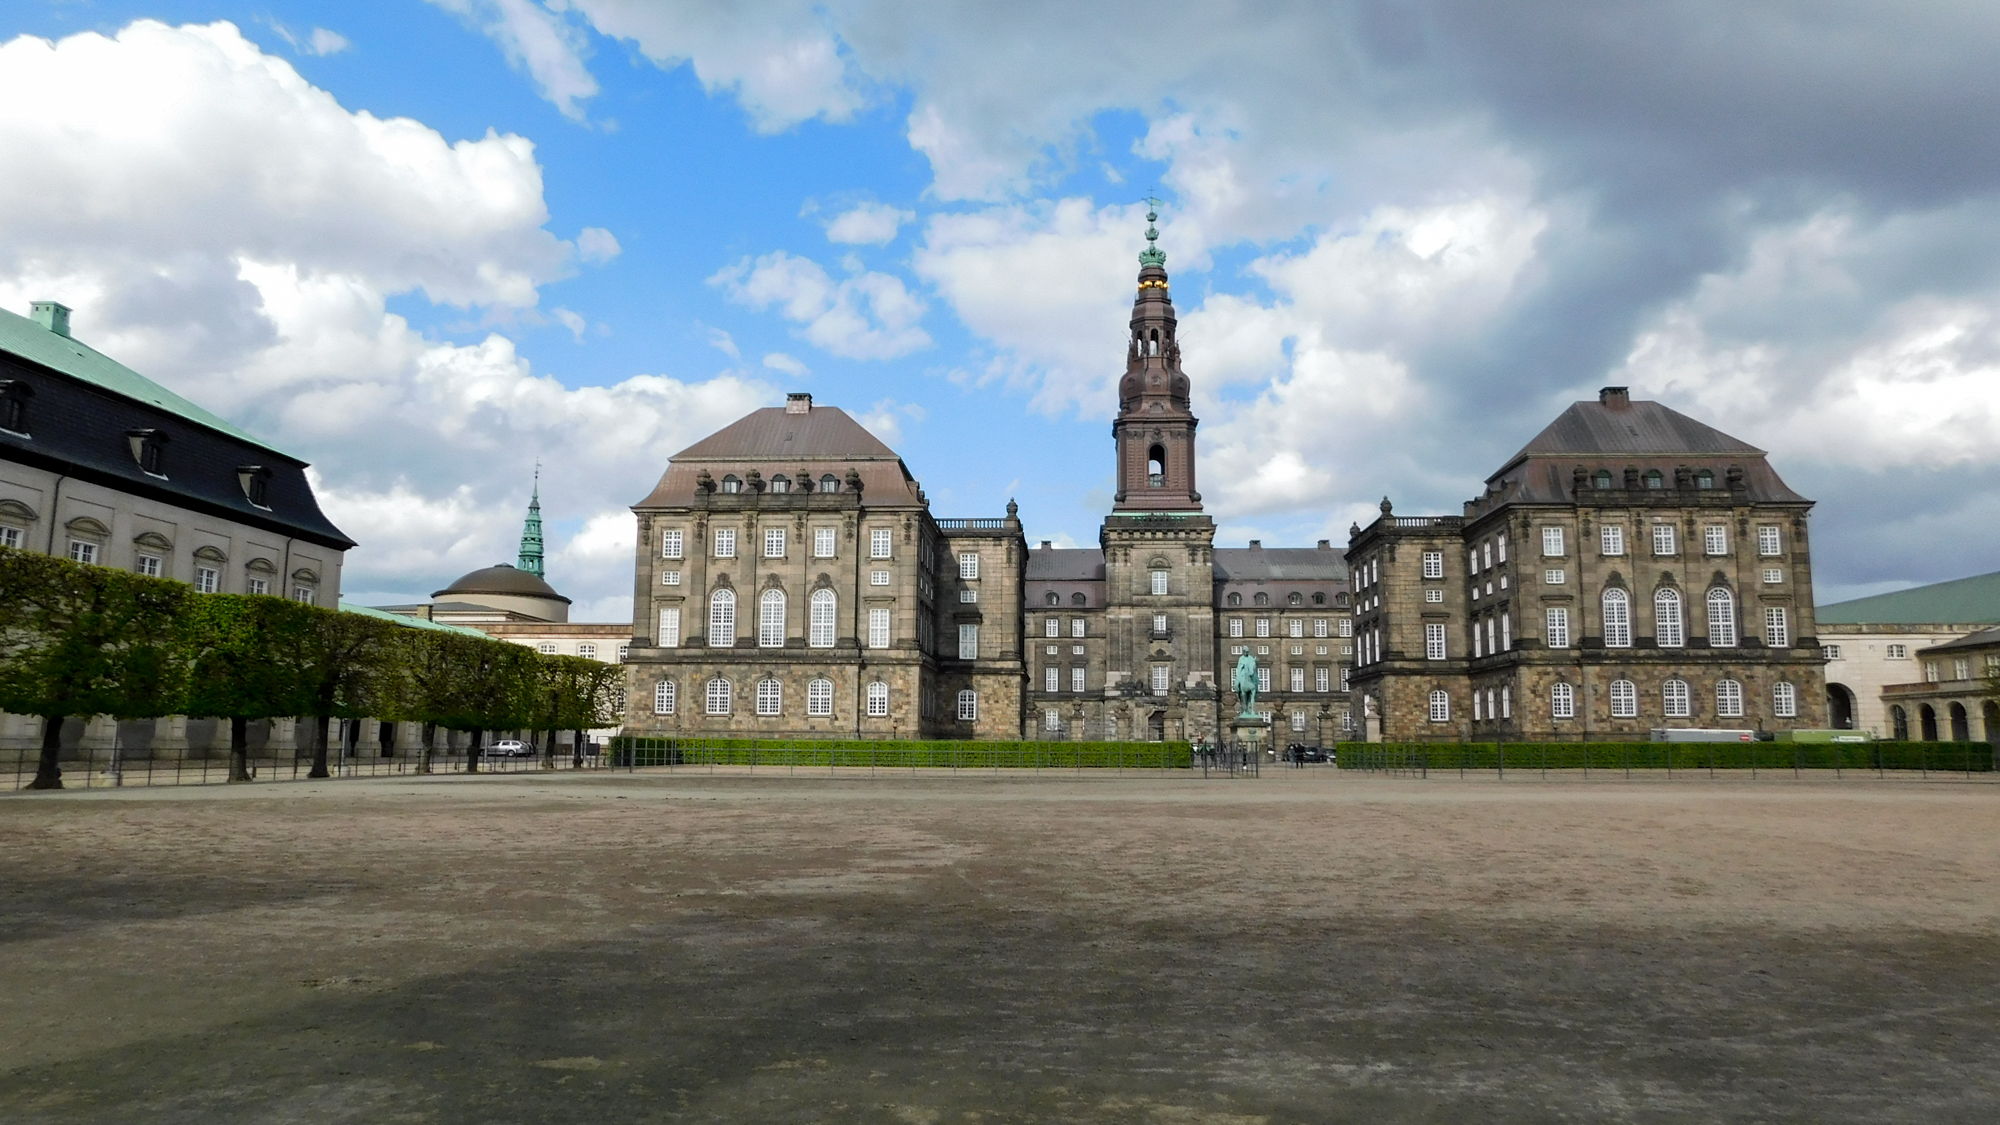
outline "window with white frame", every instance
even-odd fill
[[[1353,626],[1352,619],[1348,618],[1342,618],[1337,621],[1338,626],[1337,635],[1343,638],[1349,638],[1352,636]]]
[[[1474,688],[1471,692],[1472,719],[1476,722],[1481,721],[1484,716],[1482,705],[1482,693],[1478,688]]]
[[[715,530],[714,539],[714,557],[721,558],[733,558],[736,554],[736,530],[729,528],[720,528]]]
[[[1313,620],[1313,636],[1316,638],[1325,638],[1329,636],[1329,631],[1330,623],[1328,619],[1318,618]]]
[[[957,718],[961,721],[976,721],[978,716],[978,700],[976,691],[970,690],[962,690],[957,695]]]
[[[1229,618],[1227,625],[1228,636],[1233,637],[1244,637],[1243,620],[1239,618]]]
[[[1631,647],[1630,605],[1628,595],[1623,589],[1613,588],[1604,591],[1601,600],[1605,646],[1613,648]]]
[[[1767,607],[1765,611],[1765,622],[1766,644],[1773,648],[1786,648],[1790,646],[1788,614],[1784,607]]]
[[[622,664],[628,660],[631,645],[619,645],[617,651],[616,662]]]
[[[1723,556],[1728,554],[1727,529],[1725,525],[1705,525],[1703,529],[1704,541],[1704,553],[1708,556]]]
[[[1150,689],[1152,694],[1156,696],[1163,696],[1169,693],[1171,669],[1168,665],[1160,664],[1151,666],[1150,673]]]
[[[665,586],[677,586],[681,585],[682,573],[678,570],[666,570],[661,572],[661,583]]]
[[[1051,616],[1044,621],[1044,636],[1052,638],[1061,636],[1061,621],[1059,617]]]
[[[1060,668],[1053,666],[1049,666],[1044,668],[1044,693],[1057,693],[1060,688]]]
[[[1773,685],[1773,716],[1781,718],[1795,718],[1797,714],[1797,692],[1794,684],[1783,682]]]
[[[975,624],[959,624],[958,629],[958,660],[974,660],[978,658],[979,636],[979,626]]]
[[[1087,688],[1087,668],[1080,666],[1070,668],[1070,691],[1078,693],[1085,692]]]
[[[1762,580],[1765,585],[1778,585],[1783,583],[1783,570],[1776,568],[1767,568],[1762,571]]]
[[[1542,554],[1546,557],[1560,557],[1564,555],[1564,529],[1560,527],[1543,527],[1542,532]]]
[[[1733,597],[1727,589],[1717,587],[1710,590],[1706,597],[1708,636],[1711,647],[1735,647],[1737,643],[1737,628]]]
[[[661,537],[663,558],[677,560],[683,557],[684,543],[683,532],[679,530],[664,530]]]
[[[545,655],[552,655],[557,653],[557,645],[552,642],[541,642],[538,646],[538,651]]]
[[[597,654],[596,647],[594,644],[586,643],[579,643],[577,655],[582,658],[595,659]]]
[[[959,561],[959,578],[964,579],[978,579],[980,555],[975,552],[961,552],[958,557]]]
[[[669,607],[660,609],[657,637],[658,647],[673,648],[680,646],[681,626],[681,609],[677,607]]]
[[[1511,686],[1503,684],[1500,690],[1501,714],[1502,719],[1511,718]]]
[[[1444,600],[1444,592],[1442,589],[1433,588],[1424,590],[1426,603],[1442,603]]]
[[[72,538],[69,542],[68,553],[70,560],[81,564],[90,565],[95,564],[98,556],[98,545],[92,542]]]
[[[1314,668],[1314,691],[1324,693],[1329,691],[1331,683],[1330,669],[1323,666]]]
[[[1259,693],[1269,693],[1272,689],[1272,670],[1266,666],[1259,666],[1258,671]]]
[[[887,559],[891,557],[892,533],[891,529],[871,529],[870,534],[870,557],[874,559]]]
[[[779,590],[767,590],[760,596],[758,641],[759,647],[782,648],[785,642],[786,597]]]
[[[1444,577],[1443,551],[1424,551],[1422,555],[1422,574],[1425,579],[1440,579]]]
[[[830,589],[821,589],[814,592],[810,597],[809,646],[816,648],[830,648],[834,646],[835,640],[837,600],[834,591]]]
[[[1637,691],[1635,682],[1627,679],[1615,679],[1610,686],[1610,699],[1611,717],[1616,718],[1633,718],[1637,716]]]
[[[1060,731],[1063,727],[1059,711],[1051,709],[1044,712],[1044,724],[1045,730],[1052,732]]]
[[[1477,547],[1469,548],[1468,555],[1468,569],[1469,573],[1476,574],[1479,570],[1479,553]]]
[[[766,528],[765,535],[764,557],[769,558],[784,558],[786,554],[786,531],[782,528]]]
[[[890,647],[890,610],[886,608],[870,608],[868,612],[868,647],[872,649],[884,649]]]
[[[300,585],[293,588],[293,601],[304,604],[315,604],[316,596],[314,588],[310,586]]]
[[[875,681],[866,686],[866,709],[868,717],[886,717],[889,712],[889,687],[885,682]]]
[[[1822,649],[1823,658],[1829,661],[1841,659],[1841,649],[1839,645],[1824,645]]]
[[[1301,619],[1290,619],[1287,623],[1287,636],[1294,638],[1302,638],[1304,635],[1304,621]]]
[[[1168,585],[1169,571],[1156,569],[1150,572],[1149,581],[1149,590],[1152,595],[1166,595],[1168,591]]]
[[[1661,557],[1677,555],[1675,528],[1672,524],[1661,523],[1652,525],[1651,533],[1654,555]]]
[[[1908,645],[1903,644],[1888,644],[1885,648],[1885,657],[1889,659],[1909,659]]]
[[[1544,584],[1549,585],[1563,585],[1566,580],[1566,572],[1561,569],[1547,569],[1544,573]]]
[[[958,599],[961,604],[965,604],[976,603],[978,599],[978,591],[975,589],[960,589]]]
[[[1494,553],[1492,541],[1489,541],[1483,545],[1483,569],[1489,569],[1493,567],[1494,563]]]
[[[835,558],[836,538],[836,528],[815,528],[813,532],[814,540],[814,558]]]
[[[1439,723],[1448,722],[1450,718],[1450,698],[1448,692],[1442,689],[1434,689],[1429,694],[1429,721]]]
[[[833,712],[834,685],[830,679],[816,678],[808,682],[807,713],[811,717],[831,717]]]
[[[755,690],[755,710],[759,716],[775,716],[780,714],[782,709],[782,683],[773,677],[767,677],[757,682]]]
[[[1424,627],[1426,660],[1447,660],[1446,637],[1446,625],[1437,623],[1427,623]]]
[[[1271,636],[1271,623],[1269,619],[1260,618],[1255,621],[1255,628],[1254,632],[1257,637],[1264,638]]]
[[[1775,525],[1761,525],[1757,528],[1758,552],[1760,556],[1774,557],[1782,555],[1782,543],[1780,527]]]
[[[707,682],[705,690],[705,710],[708,715],[727,715],[731,713],[732,703],[731,681],[718,677]]]
[[[1305,668],[1296,666],[1289,669],[1290,691],[1302,694],[1305,690]]]
[[[708,644],[712,647],[734,647],[736,640],[736,600],[733,590],[717,590],[711,597]]]
[[[1600,528],[1600,551],[1603,556],[1621,556],[1625,554],[1624,529],[1619,525],[1605,525]]]
[[[1575,696],[1573,684],[1557,683],[1551,686],[1550,702],[1551,706],[1551,718],[1556,719],[1573,719],[1575,714]]]
[[[1349,690],[1350,674],[1350,667],[1343,665],[1340,669],[1340,689],[1343,693]]]
[[[1655,620],[1655,642],[1662,648],[1682,647],[1685,642],[1684,624],[1681,599],[1678,591],[1670,588],[1663,588],[1655,592],[1654,616]]]
[[[211,594],[219,591],[219,570],[213,567],[197,566],[195,570],[195,588],[198,593]],[[266,590],[268,586],[265,579],[252,579],[252,583],[266,583]],[[264,592],[253,589],[252,593]]]
[[[1691,715],[1691,692],[1688,684],[1683,679],[1671,678],[1662,683],[1662,707],[1663,715],[1670,718],[1685,718]]]
[[[656,683],[654,699],[654,709],[656,714],[665,715],[675,714],[676,700],[676,686],[673,680],[663,680]]]
[[[1075,638],[1083,638],[1087,636],[1087,619],[1081,617],[1071,618],[1071,636]]]
[[[1741,683],[1733,679],[1721,679],[1716,686],[1716,703],[1718,717],[1741,717],[1743,713],[1743,688]]]
[[[1497,549],[1497,557],[1499,562],[1504,563],[1507,561],[1507,538],[1503,535],[1497,538],[1495,542]]]
[[[1510,612],[1504,610],[1500,616],[1501,644],[1500,651],[1511,651],[1511,619]]]
[[[137,573],[143,576],[157,578],[161,576],[163,569],[163,560],[160,556],[147,554],[137,555],[136,568]]]
[[[0,548],[9,548],[18,549],[22,542],[22,528],[5,525],[0,525]]]
[[[886,569],[875,569],[870,572],[870,586],[885,587],[891,585],[891,572]]]

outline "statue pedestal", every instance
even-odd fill
[[[1232,747],[1242,752],[1242,762],[1245,768],[1260,771],[1263,754],[1269,742],[1271,727],[1270,720],[1260,717],[1246,717],[1238,715],[1229,717],[1228,726],[1231,733]]]

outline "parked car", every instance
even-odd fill
[[[495,741],[485,751],[486,755],[493,757],[532,757],[536,754],[534,748],[521,740],[508,739]]]

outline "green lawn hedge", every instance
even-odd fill
[[[951,768],[1189,768],[1193,761],[1188,742],[1107,742],[915,740],[737,740],[618,737],[611,740],[612,762],[619,766],[706,765],[760,765],[806,767]]]
[[[1781,743],[1777,742],[1669,743],[1641,742],[1541,743],[1341,743],[1337,755],[1338,768],[1349,770],[1495,770],[1503,768],[1521,770],[1560,769],[1622,770],[1627,769],[1771,769],[1933,770],[1947,772],[1991,772],[1994,768],[1994,746],[1984,742],[1880,742],[1862,743]]]

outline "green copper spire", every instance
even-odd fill
[[[535,482],[520,543],[517,568],[533,574],[539,578],[544,578],[543,540],[539,502],[539,462],[535,470]]]
[[[1149,226],[1145,233],[1149,243],[1148,247],[1139,253],[1139,261],[1142,267],[1151,266],[1164,267],[1166,256],[1155,244],[1160,232],[1152,224],[1158,220],[1157,208],[1162,201],[1149,196],[1145,201],[1149,204],[1149,210],[1146,216]]]

